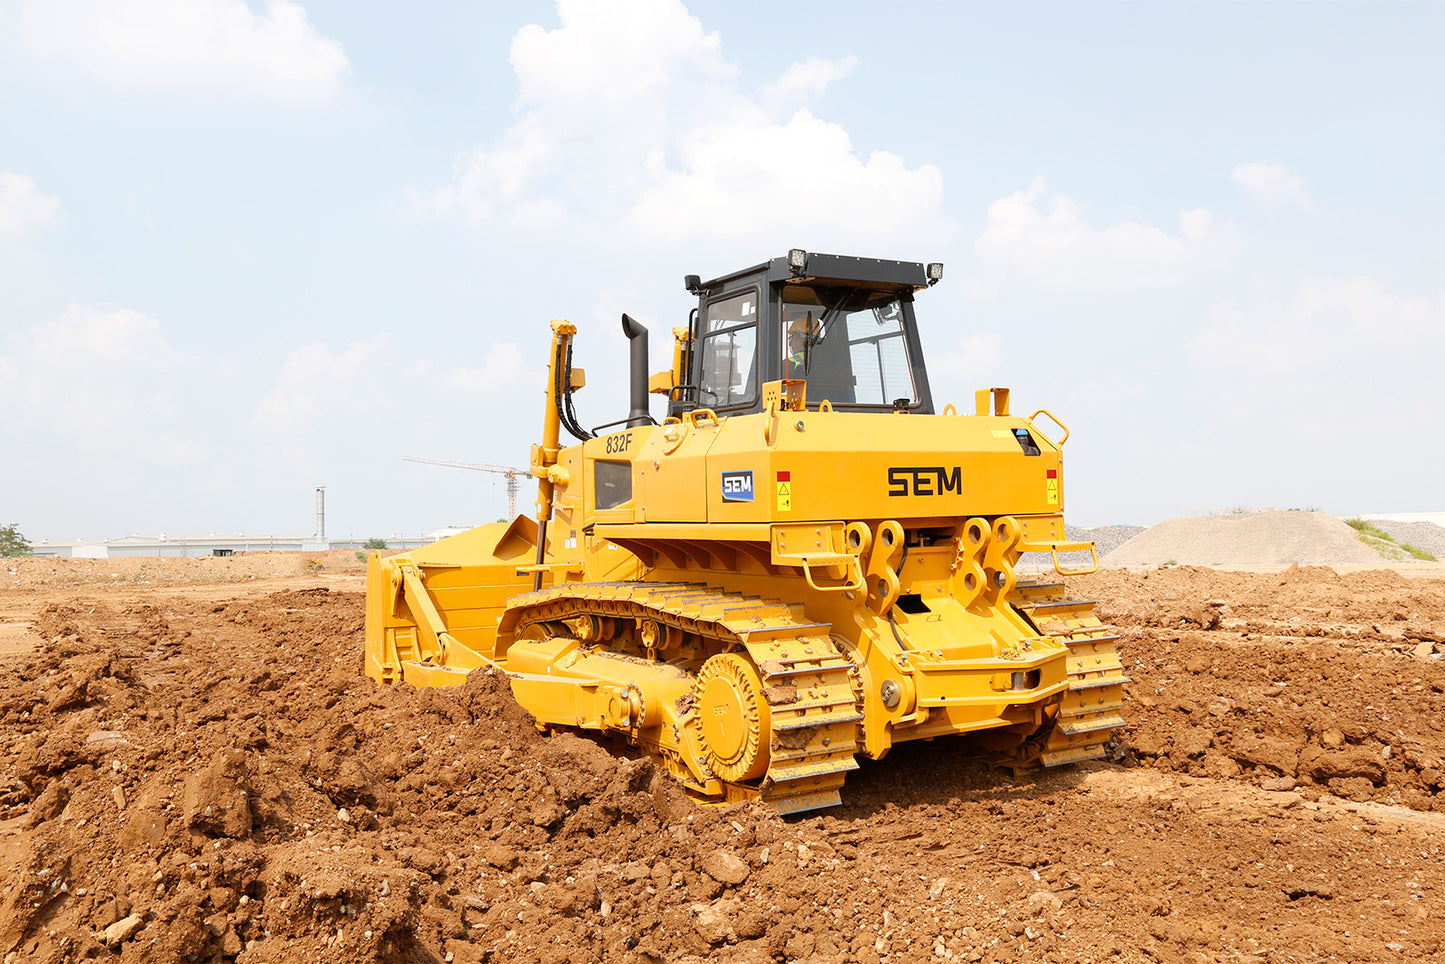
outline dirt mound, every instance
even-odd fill
[[[546,740],[512,700],[506,680],[478,672],[458,691],[380,688],[359,675],[361,596],[319,589],[276,593],[245,603],[124,607],[50,605],[40,619],[44,651],[0,680],[0,722],[8,734],[0,817],[28,831],[16,887],[0,909],[0,950],[34,962],[102,955],[115,946],[136,960],[479,960],[483,945],[500,960],[586,961],[629,954],[647,932],[663,927],[668,954],[739,940],[783,946],[770,932],[794,934],[805,922],[743,910],[738,884],[760,900],[790,889],[788,857],[767,852],[784,823],[770,810],[755,806],[699,811],[650,762],[619,759],[588,740],[564,735]]]
[[[294,577],[325,571],[365,573],[365,553],[357,550],[334,549],[319,553],[273,552],[252,552],[223,557],[121,557],[100,559],[31,557],[0,559],[0,586],[11,589],[27,589],[51,586],[109,585],[164,586],[241,582]]]
[[[1188,569],[1101,573],[1076,582],[1124,632],[1129,727],[1113,764],[1013,776],[978,765],[957,740],[902,745],[850,776],[841,808],[787,821],[761,806],[697,809],[651,763],[624,758],[574,735],[541,736],[500,678],[477,673],[456,691],[377,687],[359,674],[363,597],[297,576],[291,589],[232,583],[161,590],[111,584],[17,590],[0,599],[0,617],[28,608],[43,648],[0,667],[0,961],[406,962],[805,962],[809,964],[909,964],[916,961],[1157,961],[1418,960],[1440,954],[1445,931],[1428,910],[1445,888],[1439,844],[1445,824],[1438,736],[1445,669],[1445,583],[1305,568],[1268,576]]]
[[[1410,579],[1388,571],[1342,576],[1324,567],[1295,567],[1277,574],[1247,574],[1185,567],[1142,572],[1108,571],[1079,579],[1079,587],[1102,599],[1100,616],[1124,630],[1127,674],[1132,678],[1127,744],[1143,763],[1176,772],[1247,780],[1274,789],[1301,789],[1445,812],[1445,753],[1439,746],[1439,708],[1445,684],[1445,583]]]
[[[1108,567],[1174,565],[1317,565],[1383,562],[1381,554],[1360,541],[1356,532],[1342,521],[1324,512],[1269,511],[1198,517],[1183,517],[1166,520],[1141,532],[1107,555],[1101,562]]]

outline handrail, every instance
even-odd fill
[[[819,585],[812,577],[810,566],[810,557],[806,555],[795,557],[800,560],[808,585],[816,591],[833,592],[855,592],[863,588],[864,580],[861,563],[858,557],[850,554],[828,554],[816,560],[816,564],[823,566],[845,564],[849,571],[845,582],[839,585]]]
[[[1061,448],[1069,436],[1070,432],[1069,428],[1051,412],[1046,409],[1041,408],[1026,419],[1032,427],[1034,419],[1040,414],[1047,415],[1058,427],[1063,429],[1064,434],[1055,444]]]
[[[1058,559],[1058,550],[1056,546],[1051,552],[1052,560],[1056,572],[1060,575],[1066,576],[1085,575],[1096,572],[1099,567],[1099,561],[1097,553],[1097,547],[1091,542],[1088,547],[1092,558],[1091,567],[1083,569],[1066,569],[1061,566]]]
[[[1099,567],[1099,562],[1096,543],[1089,541],[1049,541],[1036,543],[1022,542],[1016,547],[1022,552],[1049,552],[1056,572],[1063,576],[1087,575],[1097,571]],[[1067,569],[1061,566],[1058,557],[1059,552],[1081,552],[1086,550],[1090,552],[1092,560],[1091,567],[1082,569]]]

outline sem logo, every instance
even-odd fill
[[[722,486],[722,498],[724,502],[749,502],[754,501],[754,494],[753,471],[743,471],[723,472],[721,476]]]
[[[951,469],[935,466],[923,467],[892,467],[888,469],[889,496],[929,496],[953,493],[961,494],[961,467],[956,466]]]

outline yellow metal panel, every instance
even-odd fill
[[[791,513],[795,519],[950,517],[1015,514],[1053,514],[1061,511],[1061,496],[1049,502],[1047,470],[1059,468],[1059,453],[1035,433],[1041,455],[1025,457],[1011,429],[1024,426],[1022,419],[808,412],[793,414],[771,450],[772,472],[788,471],[791,483]]]
[[[418,687],[457,686],[464,684],[470,670],[461,670],[428,663],[409,661],[403,664],[406,682]]]
[[[540,722],[566,726],[597,727],[600,723],[592,690],[585,681],[563,677],[549,678],[532,676],[524,679],[513,679],[511,684],[514,696]]]
[[[618,539],[686,539],[705,538],[710,540],[767,542],[770,537],[771,526],[767,524],[709,524],[705,527],[683,524],[652,523],[644,525],[604,525],[599,522],[595,533],[600,537]]]
[[[703,419],[695,423],[688,421],[667,424],[653,431],[636,452],[634,459],[634,488],[635,520],[639,522],[702,522],[707,520],[708,504],[703,479],[706,474],[706,457],[720,431],[719,422]]]
[[[1026,457],[1013,432],[1029,424],[1018,417],[929,416],[835,412],[780,412],[772,445],[764,441],[770,415],[734,416],[720,423],[665,425],[637,452],[635,488],[639,516],[649,522],[703,521],[729,523],[875,518],[954,518],[970,515],[1056,515],[1063,509],[1059,449],[1037,431],[1031,434],[1041,454]],[[724,498],[723,473],[751,473],[753,499]]]
[[[761,414],[729,418],[718,432],[716,440],[709,450],[700,487],[705,489],[709,522],[729,524],[766,522],[774,517],[775,485],[769,450],[765,446],[763,432],[766,416]],[[753,499],[744,501],[730,501],[724,498],[722,478],[724,472],[751,472]]]

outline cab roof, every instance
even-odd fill
[[[699,293],[727,287],[731,282],[763,274],[767,283],[793,283],[834,282],[915,291],[928,287],[927,269],[923,263],[804,252],[802,267],[795,267],[787,255],[704,282],[699,287]]]

